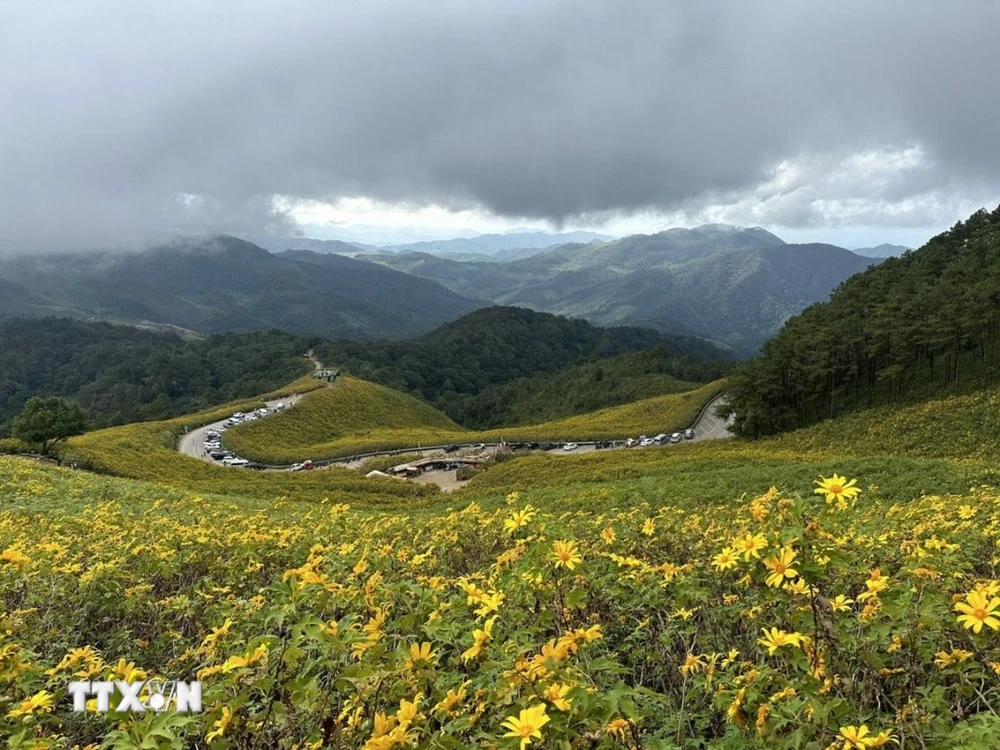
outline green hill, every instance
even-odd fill
[[[483,430],[464,429],[430,406],[407,395],[382,386],[345,376],[331,387],[305,396],[294,408],[282,414],[228,431],[224,439],[225,446],[245,458],[269,464],[285,465],[306,459],[319,460],[379,450],[459,443],[510,441],[584,440],[625,438],[643,433],[651,435],[679,430],[691,426],[703,406],[723,389],[724,381],[714,382],[686,392],[659,396],[561,419]]]
[[[75,317],[172,324],[204,334],[277,328],[293,332],[357,338],[399,337],[419,334],[484,305],[449,291],[438,284],[343,256],[300,251],[275,255],[249,242],[224,235],[200,240],[187,240],[141,252],[116,254],[99,252],[0,259],[0,278],[30,296],[16,306],[17,297],[0,306],[0,314],[27,314],[40,305],[46,306],[41,314],[52,314],[52,310]]]
[[[762,435],[795,428],[848,411],[888,403],[912,402],[987,387],[997,381],[1000,305],[1000,208],[992,212],[983,210],[900,258],[891,258],[842,284],[826,303],[812,306],[785,325],[780,334],[764,346],[760,357],[739,369],[731,387],[738,428],[747,435]]]
[[[753,351],[789,318],[810,304],[821,301],[842,281],[877,261],[828,244],[790,245],[764,230],[710,225],[693,229],[674,229],[653,235],[637,235],[611,242],[559,246],[522,260],[499,264],[459,262],[424,254],[373,255],[366,258],[439,283],[462,294],[487,299],[503,305],[520,305],[559,314],[583,317],[596,324],[650,326],[663,331],[718,339],[743,352]]]
[[[624,327],[600,329],[583,320],[560,317],[523,308],[493,307],[475,311],[420,338],[401,342],[370,342],[330,341],[315,343],[315,352],[322,361],[361,378],[420,396],[462,425],[480,428],[499,424],[495,394],[488,392],[489,387],[557,372],[593,360],[614,357],[623,353],[664,347],[654,360],[659,374],[700,382],[718,379],[728,368],[728,354],[711,343],[691,337],[665,335],[651,329]],[[519,383],[519,396],[529,400],[543,394],[549,386],[542,380]],[[617,403],[613,390],[594,388],[594,399],[584,405],[588,409]],[[570,401],[562,410],[549,409],[533,417],[563,416],[579,411]],[[669,386],[658,393],[677,390]]]
[[[217,335],[203,340],[185,340],[174,334],[162,334],[130,326],[49,318],[34,320],[0,321],[0,433],[4,423],[19,412],[29,397],[56,395],[73,398],[85,408],[94,427],[179,415],[237,398],[246,398],[279,387],[312,368],[301,356],[309,347],[302,338],[277,332]]]

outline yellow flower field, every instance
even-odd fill
[[[990,747],[1000,729],[1000,581],[997,574],[1000,497],[987,488],[951,495],[889,500],[863,476],[805,476],[791,493],[749,480],[740,495],[649,503],[611,485],[603,496],[583,496],[558,508],[532,493],[466,495],[417,514],[374,514],[320,498],[307,502],[215,496],[52,468],[23,460],[0,458],[0,733],[11,747],[151,747],[544,748],[549,747],[746,748]],[[205,713],[74,714],[65,689],[69,680],[156,678],[203,681]],[[813,480],[843,502],[809,492]]]

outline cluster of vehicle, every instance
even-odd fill
[[[691,440],[695,438],[695,433],[693,429],[689,428],[681,432],[675,432],[671,434],[662,433],[652,438],[642,435],[637,438],[630,438],[622,444],[625,447],[648,447],[656,445],[664,445],[668,443],[680,443],[683,439]]]
[[[237,456],[223,447],[221,442],[222,434],[228,429],[239,425],[256,421],[284,409],[284,403],[279,403],[272,409],[262,408],[249,412],[236,412],[218,427],[205,432],[204,448],[207,455],[214,460],[231,467],[264,468],[244,458]]]
[[[690,428],[680,432],[675,432],[671,434],[662,433],[653,437],[641,435],[637,438],[629,438],[625,440],[612,440],[598,441],[594,444],[596,449],[643,447],[673,443],[679,443],[683,440],[693,440],[695,436],[694,430]],[[506,444],[506,448],[513,451],[549,451],[560,450],[571,452],[579,449],[579,444],[574,442],[516,442]],[[453,444],[444,447],[443,452],[452,453],[462,449],[459,445]],[[468,447],[473,451],[482,451],[487,447],[480,443]]]

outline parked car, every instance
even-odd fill
[[[224,459],[228,454],[225,452],[216,450],[211,452],[209,454],[212,459],[218,461]]]
[[[639,441],[639,447],[648,447],[654,444],[654,440],[649,438],[645,438]]]
[[[666,433],[661,433],[653,438],[654,442],[661,445],[668,441],[669,437]]]
[[[630,448],[635,446],[638,445],[638,441],[632,438],[628,438],[625,442],[624,445],[626,448]]]
[[[460,446],[455,444],[444,446],[443,451],[446,453],[453,453],[459,450]]]
[[[576,450],[578,448],[578,444],[570,442],[563,445],[562,448],[563,450],[568,452]]]
[[[681,433],[676,432],[671,435],[670,440],[671,443],[678,443],[681,441],[682,437]]]
[[[692,441],[695,437],[695,430],[689,428],[684,431],[684,438]]]

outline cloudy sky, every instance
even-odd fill
[[[852,245],[892,241],[913,245],[981,206],[1000,203],[999,2],[964,0],[950,2],[864,1],[505,0],[501,2],[384,0],[119,2],[56,0],[0,6],[0,249],[23,251],[135,246],[172,232],[352,234],[377,227],[420,235],[530,228],[587,228],[619,234],[715,221],[764,226],[792,239],[824,239]]]

